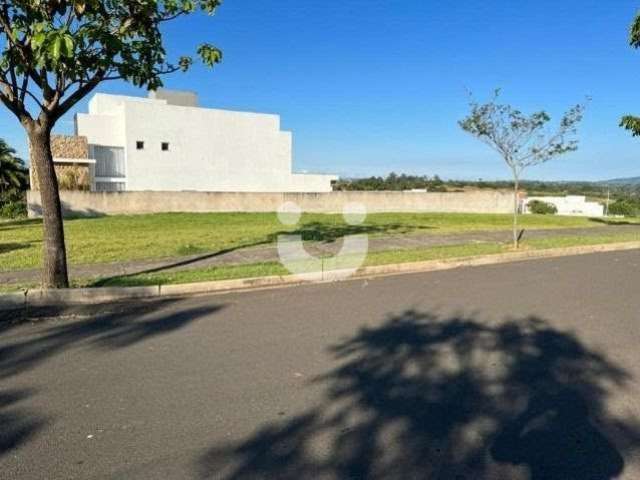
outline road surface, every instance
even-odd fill
[[[640,251],[629,251],[308,286],[98,308],[98,313],[21,325],[0,324],[0,478],[252,479],[558,479],[640,479],[640,335],[638,328],[640,305]]]

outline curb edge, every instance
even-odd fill
[[[236,292],[301,285],[317,284],[414,273],[423,273],[467,267],[494,265],[530,260],[640,249],[640,241],[536,250],[467,257],[361,267],[354,275],[345,279],[336,279],[339,275],[323,275],[315,279],[301,279],[293,275],[256,277],[184,284],[129,287],[107,287],[54,290],[44,290],[32,289],[0,295],[0,311],[25,310],[32,307],[58,306],[109,303],[123,300],[190,296],[207,294]]]

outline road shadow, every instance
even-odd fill
[[[635,419],[614,417],[606,410],[606,400],[613,391],[624,389],[631,378],[625,370],[585,346],[571,333],[558,331],[542,319],[531,317],[491,324],[463,316],[442,319],[426,313],[409,311],[387,320],[381,327],[363,329],[355,336],[329,349],[339,366],[311,382],[325,387],[325,395],[317,406],[277,422],[261,426],[253,435],[236,444],[212,446],[196,463],[199,478],[239,479],[376,479],[475,480],[503,479],[524,480],[612,480],[622,473],[626,460],[640,451],[640,423]]]
[[[105,350],[123,348],[156,336],[165,335],[185,327],[200,318],[220,311],[225,305],[205,305],[188,308],[177,308],[180,303],[176,298],[158,301],[140,301],[133,305],[115,304],[88,307],[89,311],[73,313],[69,316],[89,317],[83,320],[67,320],[43,321],[46,327],[38,330],[37,336],[18,337],[7,341],[0,341],[0,379],[10,377],[33,367],[52,356],[81,345],[99,348]],[[65,308],[61,311],[54,309],[47,312],[38,312],[38,317],[65,315]]]
[[[499,433],[491,449],[491,456],[498,461],[527,466],[531,474],[531,480],[562,480],[609,479],[617,477],[623,470],[624,460],[616,448],[591,421],[588,405],[579,392],[569,389],[551,394],[545,394],[532,398],[527,409]]]
[[[20,329],[24,325],[8,322],[0,322],[2,333],[0,337],[0,382],[30,370],[56,355],[62,355],[75,348],[93,348],[100,354],[128,347],[155,337],[170,334],[189,325],[199,319],[217,312],[224,308],[224,304],[195,306],[187,309],[180,306],[180,300],[169,299],[164,301],[140,302],[133,305],[110,305],[85,307],[81,310],[74,311],[69,317],[90,316],[83,320],[68,319],[40,320],[44,324],[33,333]],[[51,420],[35,411],[22,408],[18,405],[34,394],[30,389],[0,392],[0,458],[26,441]],[[54,309],[48,312],[52,317],[63,313]]]
[[[20,406],[20,402],[32,395],[33,392],[29,390],[5,390],[0,393],[0,430],[0,459],[14,449],[27,440],[50,421],[49,419],[31,410]]]

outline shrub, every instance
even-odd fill
[[[26,202],[22,201],[13,201],[0,206],[0,217],[13,219],[17,218],[26,217],[27,213],[27,207]]]
[[[639,209],[637,204],[630,200],[617,200],[610,204],[608,213],[611,215],[632,216],[637,216]]]
[[[550,214],[552,215],[557,213],[557,207],[550,203],[538,200],[533,200],[528,203],[528,207],[531,213],[537,214],[541,214],[545,215]]]
[[[0,192],[0,218],[16,218],[25,217],[27,214],[26,196],[24,191],[14,190],[4,191]]]

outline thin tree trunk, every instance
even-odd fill
[[[518,193],[519,189],[519,180],[518,176],[514,174],[514,200],[513,223],[513,244],[515,249],[519,248],[518,223],[519,201],[519,197]]]
[[[62,217],[62,212],[57,180],[54,167],[50,144],[50,138],[51,134],[49,126],[42,126],[35,123],[28,128],[31,162],[35,166],[41,199],[43,223],[43,261],[41,277],[42,288],[67,288],[69,284],[68,279],[65,242]]]

